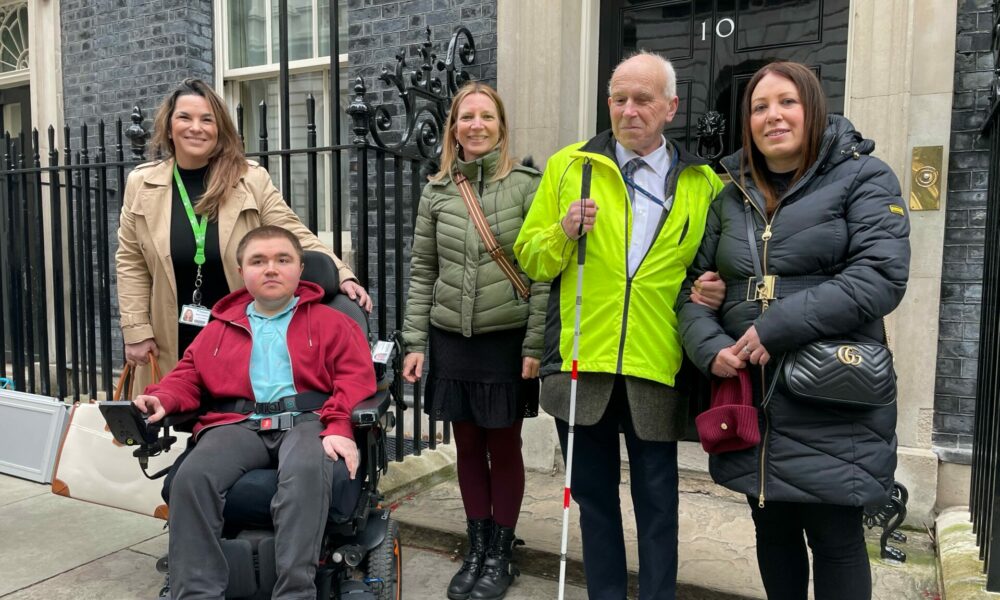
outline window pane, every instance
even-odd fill
[[[229,68],[237,68],[262,65],[266,63],[266,0],[229,0],[228,5],[229,31]]]
[[[279,95],[278,82],[276,78],[239,82],[236,102],[242,104],[243,110],[243,131],[246,153],[252,153],[259,152],[261,148],[260,137],[260,105],[262,101],[266,104],[267,112],[267,124],[266,128],[268,149],[276,149],[280,144],[279,129]],[[278,181],[274,176],[274,170],[271,169],[273,178]]]
[[[260,128],[259,103],[265,101],[267,108],[267,141],[269,150],[280,149],[280,106],[278,78],[269,78],[238,82],[238,99],[244,106],[244,133],[246,152],[251,153],[259,152],[261,148],[259,132]],[[317,134],[317,146],[325,146],[327,110],[324,96],[325,72],[315,72],[289,76],[289,130],[292,149],[307,148],[307,117],[306,100],[309,93],[314,96]],[[307,180],[307,159],[304,153],[293,156],[291,160],[291,181],[289,186],[281,186],[281,157],[274,156],[269,159],[269,172],[274,183],[291,202],[291,206],[304,222],[309,202]],[[321,230],[325,228],[329,211],[328,188],[329,158],[328,153],[318,156],[317,175],[319,226]]]
[[[319,52],[320,56],[329,56],[329,46],[330,42],[329,38],[330,0],[318,0],[319,26],[319,33],[320,43]],[[339,31],[338,43],[339,45],[338,54],[346,53],[348,37],[346,2],[341,0],[338,7],[339,16],[338,25]]]
[[[27,6],[16,6],[0,7],[0,72],[8,72],[27,69],[28,49],[28,13]]]
[[[312,0],[288,0],[288,39],[289,61],[311,58],[313,57],[312,43]],[[279,43],[279,0],[272,0],[272,61],[276,63],[280,62]]]
[[[306,100],[310,93],[315,99],[315,112],[317,135],[317,146],[325,145],[326,106],[324,100],[324,83],[326,79],[324,71],[290,76],[289,85],[289,127],[291,147],[296,149],[307,148],[307,115]],[[300,154],[293,157],[291,163],[291,183],[282,190],[291,199],[291,204],[296,213],[305,218],[309,201],[307,179],[307,155]],[[327,204],[324,172],[328,169],[327,162],[319,156],[317,162],[318,213],[319,229],[326,229]]]

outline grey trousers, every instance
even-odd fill
[[[176,600],[215,600],[224,598],[228,577],[228,568],[221,548],[222,516],[226,493],[244,473],[257,468],[265,468],[278,459],[278,489],[270,505],[275,528],[275,546],[277,579],[273,594],[274,599],[316,600],[315,573],[331,496],[334,462],[324,453],[320,436],[323,426],[319,421],[303,422],[287,431],[258,433],[238,424],[215,427],[201,435],[194,449],[179,468],[171,486],[169,513],[169,565],[172,597]]]

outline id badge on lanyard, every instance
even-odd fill
[[[205,244],[208,221],[207,215],[203,215],[200,222],[195,214],[186,189],[175,163],[174,170],[174,179],[193,232],[196,246],[194,261],[197,267],[194,290],[191,303],[182,305],[180,311],[178,322],[188,325],[202,327],[207,326],[212,312],[201,303],[202,297],[201,287],[203,282],[202,267],[205,261]]]

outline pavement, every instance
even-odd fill
[[[766,597],[757,570],[754,528],[745,498],[721,489],[699,472],[684,472],[681,479],[680,510],[678,597],[683,600],[758,600]],[[558,575],[561,532],[563,475],[529,472],[517,533],[526,543],[516,554],[522,572],[552,580]],[[400,523],[403,540],[457,554],[465,536],[464,514],[456,480],[449,480],[421,493],[403,499],[394,507],[394,516]],[[901,563],[879,559],[878,537],[882,530],[876,529],[868,533],[868,547],[873,573],[873,600],[939,600],[935,555],[929,532],[906,531],[908,542],[896,545],[907,553],[907,562]],[[624,471],[620,490],[628,563],[633,575],[631,598],[636,594],[637,542],[632,504],[628,488],[628,472]],[[569,580],[576,585],[585,586],[576,505],[572,506],[568,558]]]
[[[157,559],[166,553],[167,539],[162,520],[54,495],[47,486],[0,474],[0,598],[7,600],[129,600],[156,598],[164,578],[154,570]],[[444,598],[443,589],[460,564],[449,554],[405,544],[403,550],[404,596],[409,599]],[[542,600],[554,597],[554,583],[539,577],[527,575],[518,579],[506,597],[510,600]],[[571,586],[567,589],[566,600],[585,600],[586,593],[583,587]]]
[[[0,474],[0,597],[5,600],[54,599],[126,600],[156,597],[163,578],[153,568],[157,559],[166,553],[167,537],[161,520],[51,494],[50,487]],[[756,568],[753,526],[745,499],[714,486],[698,465],[691,465],[681,456],[680,600],[739,600],[764,598]],[[453,449],[401,464],[394,464],[383,482],[402,530],[404,596],[409,599],[442,598],[448,581],[457,568],[464,535],[464,515],[453,472]],[[561,504],[562,474],[530,472],[517,534],[527,542],[514,555],[523,573],[506,597],[511,600],[555,599],[562,511]],[[871,534],[869,547],[875,584],[874,600],[938,600],[936,561],[929,533],[908,530],[909,541],[899,546],[909,554],[905,564],[879,560],[876,533]],[[573,506],[568,567],[568,599],[585,599],[578,526]],[[626,468],[623,472],[622,505],[635,596],[636,537]]]

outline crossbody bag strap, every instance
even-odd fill
[[[514,287],[518,294],[525,300],[530,299],[530,289],[521,279],[516,269],[507,258],[502,248],[497,241],[487,222],[475,193],[467,177],[462,172],[455,172],[453,177],[472,221],[488,253]]]
[[[754,269],[754,274],[758,279],[762,279],[764,275],[760,258],[756,242],[756,230],[749,200],[744,200],[744,207],[746,226],[747,238]]]

